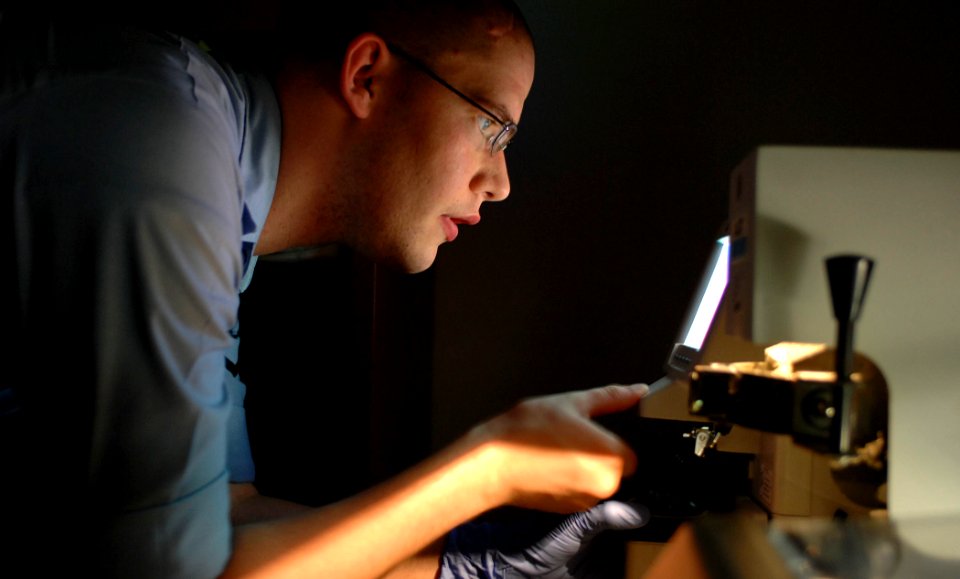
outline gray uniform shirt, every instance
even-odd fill
[[[242,405],[242,385],[225,374],[225,355],[235,356],[239,294],[253,266],[252,250],[273,197],[279,160],[279,111],[273,90],[263,79],[234,72],[182,37],[133,31],[50,29],[2,31],[0,111],[0,182],[4,191],[2,248],[11,276],[4,279],[3,323],[18,343],[4,355],[6,370],[0,389],[17,402],[3,431],[18,439],[1,500],[24,545],[43,544],[53,558],[41,568],[62,564],[100,576],[145,577],[212,577],[220,572],[230,555],[228,425],[235,431],[235,479],[250,480],[252,473],[241,414],[231,414],[231,405]]]

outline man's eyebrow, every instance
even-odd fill
[[[500,120],[507,122],[515,122],[514,120],[503,104],[495,103],[484,98],[475,99],[491,112],[496,113]]]
[[[515,121],[510,114],[503,105],[497,104],[493,104],[494,111],[499,113],[502,119],[506,121],[515,123]]]

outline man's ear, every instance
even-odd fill
[[[365,33],[355,38],[348,46],[342,64],[340,79],[340,93],[355,116],[365,119],[370,113],[375,97],[379,97],[382,89],[383,77],[389,58],[386,43],[381,37],[371,33]]]

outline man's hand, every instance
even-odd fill
[[[585,511],[617,490],[621,477],[635,468],[635,455],[624,442],[589,418],[603,414],[626,410],[638,402],[646,391],[646,386],[609,386],[603,388],[526,400],[510,411],[472,430],[469,434],[402,473],[355,496],[299,515],[234,528],[234,553],[224,576],[299,577],[305,575],[342,578],[379,576],[389,572],[412,572],[404,563],[458,526],[494,508],[508,504],[558,512]],[[543,539],[542,533],[525,545]]]
[[[650,513],[646,507],[608,500],[587,511],[573,514],[536,543],[516,550],[502,548],[505,538],[515,531],[509,526],[477,522],[464,524],[450,533],[441,560],[439,579],[462,579],[480,577],[487,579],[518,579],[522,578],[565,579],[586,579],[598,575],[603,566],[591,565],[588,547],[595,536],[607,529],[623,530],[641,527],[649,521]]]
[[[614,385],[593,389],[530,399],[520,403],[510,411],[479,426],[471,433],[493,457],[492,482],[503,495],[503,504],[557,512],[573,512],[587,509],[616,492],[623,476],[631,474],[636,466],[636,458],[633,452],[621,439],[591,420],[595,416],[625,410],[638,403],[647,390],[646,384],[628,386]]]

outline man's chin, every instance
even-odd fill
[[[427,270],[434,264],[437,254],[436,248],[432,251],[428,251],[418,254],[403,253],[404,254],[374,259],[378,264],[401,273],[412,274],[422,273]]]
[[[427,260],[423,260],[417,263],[413,264],[407,264],[403,271],[409,274],[415,274],[424,272],[430,268],[434,264],[436,257],[436,252]]]

